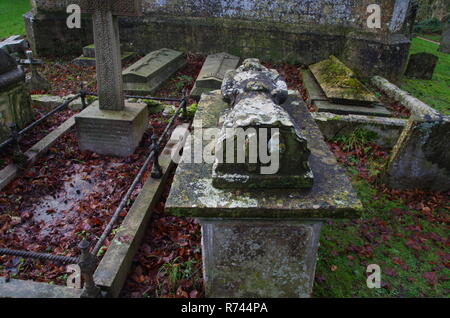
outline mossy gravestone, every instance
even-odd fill
[[[324,92],[326,96],[330,101],[342,104],[359,105],[370,105],[378,101],[377,97],[369,90],[356,78],[356,74],[338,59],[331,55],[330,58],[309,66],[311,71],[317,80]]]
[[[197,108],[191,136],[184,149],[166,205],[166,212],[172,215],[198,218],[202,228],[202,248],[206,297],[310,297],[313,286],[319,238],[322,221],[331,218],[356,218],[362,211],[362,206],[348,179],[324,141],[320,131],[298,93],[288,93],[280,78],[272,79],[266,77],[267,73],[262,66],[247,61],[232,80],[224,81],[223,94],[219,90],[203,94]],[[307,145],[307,149],[300,147],[297,154],[300,160],[288,152],[284,153],[293,165],[289,167],[293,175],[303,176],[303,171],[311,169],[310,182],[287,189],[279,183],[261,185],[257,188],[245,186],[245,175],[261,173],[254,165],[248,165],[246,172],[242,172],[242,166],[233,166],[232,162],[226,161],[230,172],[230,181],[226,188],[213,186],[215,162],[196,156],[213,152],[216,159],[218,148],[210,147],[220,141],[220,130],[227,125],[227,120],[220,121],[235,108],[239,108],[239,101],[251,103],[259,115],[248,117],[246,112],[242,112],[242,119],[248,118],[254,127],[260,124],[260,128],[273,127],[267,121],[276,107],[279,112],[278,120],[289,119],[294,126],[294,135],[299,134],[299,145]],[[262,137],[260,147],[267,145],[272,155],[276,152],[283,156],[282,146],[272,138],[268,145],[266,137]],[[274,104],[270,107],[256,100],[268,96]],[[243,98],[234,98],[232,92],[239,94],[235,87],[242,87]],[[210,138],[210,133],[216,131],[216,137]],[[286,133],[292,137],[292,130]],[[257,134],[262,133],[258,128]]]
[[[11,132],[9,128],[9,124],[14,124],[20,129],[25,127],[28,123],[32,121],[33,116],[30,104],[30,97],[25,85],[25,75],[23,71],[11,56],[1,49],[0,50],[0,143],[11,136]]]
[[[438,61],[438,57],[432,54],[423,52],[424,53],[420,53],[411,55],[408,64],[405,74],[406,77],[426,80],[430,80],[433,78],[433,74]]]

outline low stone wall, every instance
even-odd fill
[[[293,63],[312,64],[333,54],[340,57],[364,77],[380,74],[392,80],[397,80],[405,67],[409,45],[407,21],[410,0],[366,0],[362,1],[350,0],[282,0],[269,1],[229,0],[191,0],[187,1],[173,0],[144,0],[142,18],[120,18],[121,41],[132,45],[132,50],[143,54],[165,47],[178,50],[207,54],[225,51],[243,58],[257,57],[263,60],[280,61],[288,61]],[[81,54],[82,46],[92,43],[92,30],[88,19],[82,21],[82,29],[67,30],[65,7],[67,1],[43,0],[34,0],[34,9],[26,15],[27,31],[33,47],[38,54]],[[367,6],[374,3],[381,6],[381,29],[370,29],[367,25]]]
[[[325,138],[329,140],[342,135],[350,135],[358,128],[373,132],[377,134],[376,144],[385,149],[390,149],[395,146],[407,122],[405,119],[389,118],[354,115],[348,115],[342,116],[329,113],[311,113]]]

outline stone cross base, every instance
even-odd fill
[[[80,150],[89,150],[102,155],[107,155],[125,157],[133,154],[140,142],[144,133],[148,127],[148,110],[146,104],[134,103],[126,103],[123,111],[101,110],[97,101],[75,117]]]
[[[200,222],[202,227],[202,244],[204,277],[207,297],[232,298],[308,298],[312,294],[321,224],[303,221],[271,219],[266,220],[254,219],[214,220],[201,218]]]

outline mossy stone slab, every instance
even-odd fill
[[[195,152],[188,150],[199,141],[200,128],[210,126],[218,121],[221,111],[226,111],[228,105],[222,101],[220,91],[215,91],[202,96],[194,121],[194,128],[191,145],[187,144],[183,154],[183,160],[178,166],[170,194],[166,203],[166,212],[171,215],[189,217],[210,218],[297,218],[315,220],[334,218],[354,218],[359,217],[363,209],[362,205],[343,170],[338,164],[335,157],[328,148],[317,125],[299,96],[291,93],[287,101],[282,106],[290,115],[294,122],[307,138],[309,147],[311,151],[310,164],[315,177],[312,189],[243,190],[217,189],[212,186],[212,164],[206,163],[195,163],[194,158],[188,161],[188,156]],[[204,147],[210,141],[205,141]],[[204,102],[205,97],[208,102]]]
[[[378,102],[377,97],[356,78],[356,74],[338,59],[331,55],[330,58],[309,66],[309,68],[324,92],[326,96],[330,101],[343,104],[369,105]]]
[[[96,66],[96,61],[95,57],[91,57],[81,56],[79,58],[75,59],[72,63],[80,67],[92,67]],[[124,52],[121,57],[122,64],[127,62],[136,56],[136,53],[132,52]]]

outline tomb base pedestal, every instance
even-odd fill
[[[295,220],[283,220],[241,219],[225,220],[199,219],[202,227],[202,241],[203,265],[206,293],[206,297],[221,298],[307,298],[311,295],[313,286],[321,226],[322,222],[310,222]]]
[[[132,103],[126,103],[124,110],[120,111],[106,110],[99,109],[98,100],[75,117],[76,126],[80,150],[84,151],[89,150],[102,155],[107,155],[125,157],[133,154],[140,142],[144,133],[148,127],[148,110],[146,104]]]

